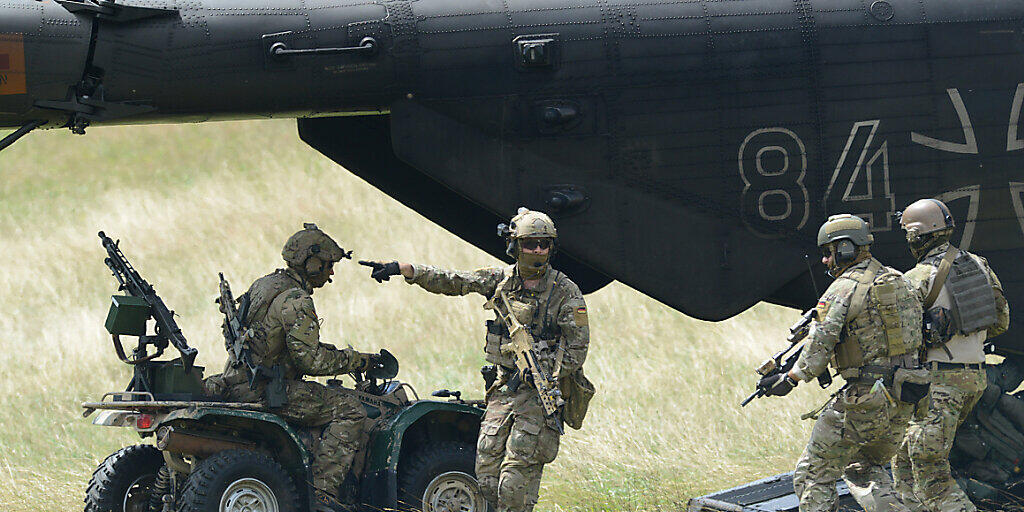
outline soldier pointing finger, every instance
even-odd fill
[[[495,311],[497,318],[488,322],[485,348],[486,359],[497,367],[496,380],[488,386],[486,411],[480,429],[477,447],[476,474],[481,492],[499,512],[523,512],[532,510],[537,501],[543,466],[556,458],[563,423],[579,429],[593,388],[581,371],[589,346],[589,329],[586,303],[577,285],[550,265],[557,237],[554,223],[546,214],[522,208],[502,232],[508,243],[507,253],[516,259],[515,265],[466,271],[447,270],[430,266],[396,262],[359,262],[372,268],[371,277],[381,282],[402,274],[406,281],[434,293],[449,295],[481,294],[488,299],[485,308]],[[549,376],[559,384],[555,394],[565,401],[565,407],[550,415],[541,400],[541,384],[519,370],[515,356],[508,348],[514,344],[509,334],[519,326],[529,332],[539,368],[537,375]]]

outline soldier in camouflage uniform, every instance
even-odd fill
[[[348,255],[337,243],[313,224],[306,223],[303,229],[289,238],[281,253],[288,266],[256,280],[237,301],[249,304],[243,320],[248,329],[244,336],[254,364],[267,371],[268,375],[279,372],[281,382],[273,378],[259,378],[250,386],[251,372],[247,366],[236,360],[230,350],[224,373],[209,377],[205,382],[208,393],[244,402],[265,401],[274,388],[283,384],[286,403],[274,411],[289,422],[308,427],[324,426],[313,446],[313,482],[320,504],[331,510],[344,510],[336,497],[359,447],[366,411],[355,397],[326,387],[318,382],[302,380],[303,376],[326,376],[365,371],[375,364],[380,355],[359,353],[350,348],[340,349],[319,341],[319,322],[311,296],[315,289],[325,285],[333,274],[333,265]]]
[[[974,512],[976,508],[951,476],[948,458],[957,428],[966,418],[987,387],[984,346],[987,338],[1001,334],[1007,329],[1009,321],[1008,306],[999,281],[985,259],[951,246],[948,241],[955,225],[946,205],[936,199],[924,199],[911,204],[903,213],[901,220],[912,253],[919,263],[904,276],[925,303],[927,325],[925,362],[931,384],[928,399],[921,401],[893,463],[893,472],[897,489],[906,505],[913,511],[952,512]],[[972,272],[976,286],[965,286]]]
[[[818,244],[823,250],[823,262],[836,279],[818,301],[817,321],[812,324],[806,345],[791,372],[765,377],[759,385],[780,396],[788,393],[801,381],[807,381],[827,371],[830,361],[846,380],[846,385],[822,410],[813,429],[810,440],[794,471],[794,489],[799,498],[801,512],[834,511],[837,503],[836,480],[842,475],[856,499],[867,512],[906,511],[893,490],[891,478],[884,467],[899,446],[912,412],[912,404],[898,401],[893,385],[898,369],[916,367],[918,350],[921,345],[920,302],[898,272],[882,265],[870,255],[869,246],[873,239],[865,222],[858,217],[845,214],[830,217],[819,230]]]
[[[550,267],[549,260],[554,250],[555,226],[546,214],[521,208],[509,225],[509,255],[516,258],[516,264],[508,267],[483,268],[471,272],[394,262],[359,262],[374,267],[371,277],[381,280],[401,273],[410,284],[416,284],[431,292],[448,295],[464,295],[475,292],[488,298],[485,309],[504,308],[499,296],[502,291],[506,293],[516,318],[531,331],[536,342],[535,349],[547,373],[557,379],[581,368],[588,350],[589,332],[586,306],[580,290],[566,275]],[[509,333],[501,319],[489,321],[485,347],[486,360],[498,366],[498,381],[488,390],[486,411],[480,429],[477,448],[476,474],[482,494],[500,512],[520,512],[532,510],[537,501],[543,466],[555,459],[559,445],[562,418],[546,415],[535,387],[527,381],[510,385],[516,372],[513,355],[502,349],[509,341]]]

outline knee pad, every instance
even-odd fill
[[[526,506],[527,499],[526,495],[529,487],[529,480],[519,470],[504,470],[500,479],[498,493],[498,503],[499,507],[511,510],[518,511],[523,510]]]
[[[478,479],[478,486],[481,493],[486,500],[494,506],[498,506],[499,486],[499,480],[497,476],[483,476]]]

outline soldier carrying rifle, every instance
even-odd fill
[[[829,371],[830,363],[846,381],[846,385],[821,410],[807,446],[797,464],[793,479],[802,512],[834,511],[837,503],[836,479],[842,476],[855,499],[868,512],[908,511],[894,493],[892,478],[883,466],[896,453],[911,416],[913,405],[928,391],[912,381],[918,362],[918,352],[922,344],[921,326],[922,302],[897,271],[883,265],[869,254],[873,238],[865,221],[853,215],[843,214],[830,217],[820,228],[817,241],[823,255],[822,261],[835,279],[819,300],[816,309],[817,320],[811,323],[807,343],[787,371],[769,372],[757,385],[766,395],[787,395],[801,381],[807,381]]]
[[[590,342],[587,309],[580,289],[564,274],[550,267],[550,259],[555,250],[556,233],[554,223],[546,214],[521,208],[508,226],[500,225],[499,232],[508,242],[508,254],[516,259],[516,263],[508,267],[485,268],[467,272],[396,262],[359,262],[373,268],[371,277],[381,281],[400,274],[411,284],[416,284],[431,292],[448,295],[464,295],[474,292],[489,298],[484,308],[495,311],[496,318],[487,322],[486,359],[496,366],[487,383],[486,411],[481,425],[477,449],[476,473],[481,491],[498,512],[523,512],[531,510],[537,501],[543,466],[556,458],[563,423],[579,429],[593,388],[580,371]]]

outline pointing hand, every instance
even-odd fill
[[[385,262],[360,260],[358,263],[362,265],[371,267],[372,269],[370,277],[377,280],[379,282],[388,281],[392,275],[393,276],[401,274],[399,263],[397,261]]]

